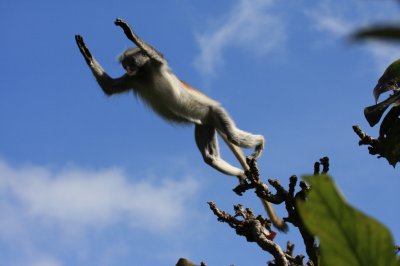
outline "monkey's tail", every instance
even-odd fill
[[[288,227],[286,223],[278,217],[271,203],[263,199],[260,199],[264,208],[268,215],[272,223],[277,229],[281,231],[286,232],[288,231]],[[230,142],[227,137],[224,133],[218,130],[218,132],[224,141],[228,146],[231,150],[240,163],[243,169],[246,171],[250,170],[242,151],[239,147]]]
[[[224,141],[228,146],[230,148],[234,155],[238,160],[244,170],[245,171],[249,171],[250,169],[248,165],[241,149],[237,146],[230,142],[225,134],[218,130],[218,131],[220,135]]]
[[[281,219],[278,217],[271,203],[263,199],[260,199],[264,208],[268,215],[272,223],[278,230],[286,233],[288,231],[288,227],[286,223]]]

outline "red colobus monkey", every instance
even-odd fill
[[[103,91],[107,95],[132,91],[147,104],[161,117],[172,122],[184,124],[191,123],[195,125],[195,140],[205,162],[222,173],[237,177],[241,180],[245,179],[244,170],[233,166],[225,161],[220,157],[217,139],[217,132],[219,133],[238,159],[245,170],[248,166],[239,147],[255,149],[251,157],[256,159],[260,156],[264,146],[264,136],[256,135],[238,129],[232,119],[219,103],[196,90],[181,80],[171,71],[165,58],[154,48],[138,37],[122,19],[116,19],[115,24],[123,29],[127,36],[138,48],[128,48],[118,59],[127,73],[118,78],[111,78],[94,58],[79,34],[75,36],[77,44],[85,60]],[[272,221],[278,228],[282,228],[283,222],[278,219],[269,203],[263,202]],[[274,215],[278,221],[274,221]]]

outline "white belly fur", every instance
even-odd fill
[[[137,90],[138,95],[157,113],[164,118],[172,122],[183,123],[191,123],[202,124],[208,112],[210,106],[219,105],[216,101],[212,100],[205,96],[184,88],[182,82],[165,66],[160,68],[158,73],[153,73],[154,77],[151,84]]]

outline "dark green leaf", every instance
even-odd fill
[[[372,39],[389,40],[396,41],[400,41],[400,27],[393,26],[387,25],[388,26],[382,25],[380,26],[374,26],[370,28],[358,31],[352,36],[354,40]]]
[[[378,139],[377,148],[379,148],[379,155],[386,158],[391,165],[394,166],[400,161],[400,121],[399,117],[400,113],[400,107],[396,106],[391,109],[388,113],[384,119],[381,124],[380,131],[380,135]]]
[[[197,265],[184,258],[180,258],[177,263],[176,266],[197,266]]]
[[[327,266],[336,266],[340,265],[353,266],[393,266],[398,265],[394,251],[394,244],[390,233],[384,225],[369,217],[349,205],[345,200],[343,196],[338,190],[329,176],[325,175],[319,176],[310,176],[304,177],[305,181],[309,182],[312,188],[308,195],[307,202],[298,202],[301,217],[310,232],[319,238],[321,247],[321,257],[322,265]]]

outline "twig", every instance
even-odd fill
[[[228,213],[218,209],[214,202],[208,202],[209,205],[214,214],[218,217],[218,221],[227,223],[231,227],[235,230],[237,234],[245,237],[248,242],[255,242],[264,250],[270,253],[274,258],[277,266],[290,266],[286,258],[285,254],[282,250],[281,247],[272,241],[273,237],[275,236],[273,231],[271,231],[270,222],[260,216],[256,217],[253,213],[250,208],[244,209],[240,204],[234,206],[235,212],[235,216],[233,216]],[[237,219],[236,217],[242,217],[242,220]]]
[[[352,127],[355,133],[359,136],[360,140],[358,144],[361,145],[369,145],[373,146],[378,141],[372,137],[364,132],[358,125],[355,125]]]

